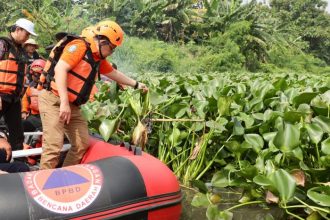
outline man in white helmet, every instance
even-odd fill
[[[21,17],[10,28],[8,37],[0,37],[0,117],[3,117],[8,128],[9,134],[9,140],[12,150],[16,150],[23,149],[24,134],[23,133],[21,117],[21,104],[20,99],[22,94],[24,81],[24,77],[27,60],[22,44],[29,39],[30,34],[36,36],[38,35],[34,31],[34,24],[30,21]]]

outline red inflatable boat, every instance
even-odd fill
[[[135,147],[122,145],[114,145],[93,139],[90,148],[79,165],[48,170],[43,170],[25,173],[0,175],[0,207],[1,219],[11,219],[15,220],[30,219],[101,219],[136,220],[179,220],[181,212],[181,201],[182,197],[178,181],[170,169],[157,159]]]

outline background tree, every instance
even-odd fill
[[[280,20],[283,27],[288,27],[299,35],[308,45],[304,51],[312,54],[321,59],[325,61],[329,64],[330,62],[330,40],[330,16],[325,11],[327,5],[327,1],[321,0],[273,0],[269,2],[273,12],[273,16],[278,17]]]

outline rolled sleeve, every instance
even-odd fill
[[[113,68],[111,64],[106,60],[101,60],[100,64],[100,68],[99,70],[101,74],[105,75],[112,72],[113,70]]]

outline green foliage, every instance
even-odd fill
[[[328,13],[324,13],[327,3],[326,1],[322,0],[292,0],[288,1],[276,0],[271,0],[270,4],[272,8],[274,16],[279,18],[279,21],[284,28],[292,30],[293,34],[296,34],[304,40],[308,45],[305,51],[314,55],[329,64],[330,60],[329,48],[330,32],[329,23],[330,25],[330,16]]]
[[[237,73],[179,74],[147,73],[138,76],[141,81],[147,83],[150,89],[150,96],[141,96],[139,92],[129,89],[125,91],[117,91],[115,84],[107,85],[100,82],[95,102],[86,104],[83,108],[84,114],[88,120],[90,128],[99,133],[106,139],[130,141],[136,124],[146,128],[149,138],[146,150],[156,155],[171,168],[184,184],[197,183],[205,194],[197,196],[193,203],[199,206],[208,207],[207,215],[210,219],[231,215],[233,207],[221,212],[214,207],[215,195],[206,191],[199,180],[211,180],[212,187],[241,187],[244,191],[239,206],[262,203],[266,205],[265,195],[271,193],[278,202],[279,207],[288,210],[289,215],[293,210],[302,213],[302,208],[312,208],[321,215],[330,211],[320,206],[328,204],[328,189],[322,186],[330,181],[328,173],[329,165],[329,148],[330,122],[329,115],[330,104],[328,96],[329,92],[329,77],[310,74],[279,73],[275,74],[236,72]],[[326,116],[313,110],[317,99],[327,109]],[[308,198],[303,202],[299,202],[302,195]]]
[[[330,70],[326,66],[329,61],[329,15],[324,13],[324,1],[271,1],[271,9],[253,1],[243,5],[240,1],[203,1],[205,8],[200,10],[191,9],[192,0],[176,1],[135,0],[135,1],[98,0],[97,4],[89,0],[69,1],[53,1],[47,0],[39,1],[31,0],[25,1],[19,0],[14,2],[0,2],[0,9],[4,10],[5,16],[2,16],[1,21],[9,26],[18,18],[24,16],[32,20],[37,24],[36,29],[40,34],[36,40],[42,45],[40,52],[46,57],[43,47],[53,43],[55,33],[62,31],[79,34],[81,29],[104,19],[113,19],[119,22],[128,34],[149,39],[149,41],[129,41],[126,48],[115,53],[115,63],[125,59],[126,63],[120,66],[122,70],[133,71],[185,72],[232,71],[244,69],[255,72],[259,71],[266,72],[289,71],[325,73]],[[177,42],[171,46],[151,39],[156,37],[164,42]],[[4,32],[6,27],[2,26],[0,31]]]
[[[33,21],[36,25],[36,31],[39,35],[36,40],[41,46],[40,52],[46,57],[44,47],[45,47],[51,44],[55,41],[55,34],[59,32],[65,32],[79,34],[83,28],[90,25],[88,18],[83,5],[73,4],[70,0],[60,1],[45,0],[41,1],[29,0],[27,1],[23,0],[19,0],[12,3],[0,3],[0,7],[8,7],[9,14],[7,18],[7,26],[13,25],[16,19],[21,17],[25,17]]]

